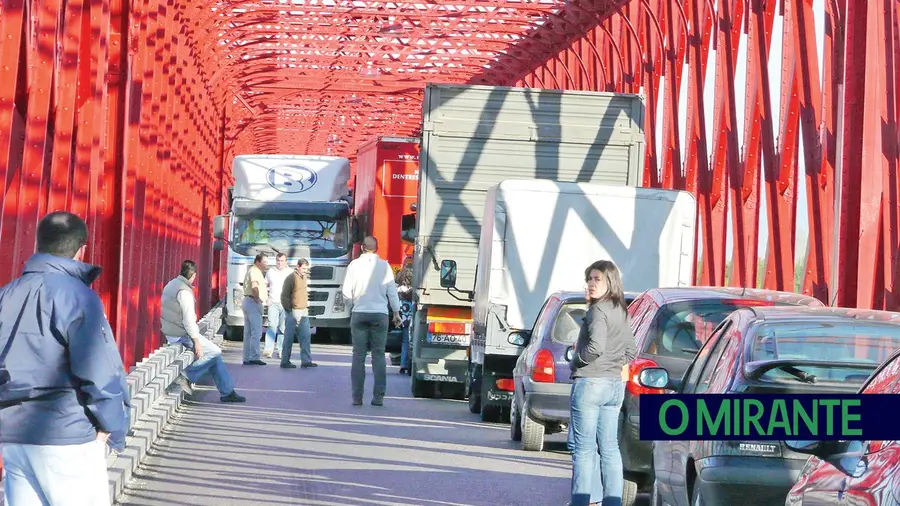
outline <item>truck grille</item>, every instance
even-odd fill
[[[329,266],[313,266],[310,270],[310,280],[329,280],[333,278],[334,274],[334,268]]]
[[[324,314],[325,310],[325,307],[321,306],[313,306],[308,308],[308,312],[309,316],[318,316]]]
[[[308,294],[308,300],[312,302],[326,302],[328,299],[328,292],[314,291],[309,291]]]

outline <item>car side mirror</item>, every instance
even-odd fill
[[[670,383],[669,375],[667,370],[663,368],[644,368],[639,374],[638,379],[638,383],[642,386],[649,388],[660,389],[664,389],[671,388]]]
[[[440,285],[444,288],[456,288],[457,272],[457,263],[453,260],[442,260],[440,267]]]
[[[228,215],[220,215],[213,218],[213,236],[215,239],[219,239],[223,240],[226,239],[226,234],[228,223]]]
[[[222,240],[215,240],[213,243],[213,247],[214,251],[221,251],[225,249],[225,242]]]
[[[361,242],[362,238],[360,236],[360,225],[358,217],[355,216],[350,219],[350,233],[351,243],[357,243]]]
[[[508,337],[508,342],[513,345],[518,346],[526,346],[530,339],[530,332],[512,332]]]

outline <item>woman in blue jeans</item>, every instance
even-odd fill
[[[623,466],[618,444],[618,417],[624,396],[627,365],[635,356],[635,340],[630,328],[620,273],[614,263],[604,260],[595,262],[585,270],[587,310],[576,344],[571,364],[573,382],[570,399],[571,414],[568,443],[573,459],[573,470],[571,488],[571,506],[587,506],[592,505],[621,506],[624,483]]]

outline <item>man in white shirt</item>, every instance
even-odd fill
[[[220,393],[222,402],[244,402],[245,398],[235,393],[233,380],[229,373],[223,360],[220,348],[200,334],[196,319],[195,303],[193,284],[196,278],[197,268],[193,261],[187,260],[182,263],[180,275],[168,283],[162,290],[161,329],[169,344],[182,344],[193,351],[197,359],[186,368],[176,380],[186,395],[191,396],[193,392],[192,383],[197,383],[206,373],[211,373],[216,386]]]
[[[281,293],[285,279],[294,271],[288,267],[288,257],[283,253],[279,253],[276,257],[276,264],[274,269],[268,269],[265,276],[269,288],[268,307],[268,328],[266,332],[264,354],[265,358],[273,358],[273,353],[277,357],[282,347],[286,321],[284,309],[281,304]]]
[[[374,377],[372,405],[382,406],[386,387],[386,368],[385,349],[387,337],[389,317],[389,304],[392,311],[395,325],[400,326],[400,303],[390,264],[377,256],[377,240],[371,236],[365,238],[362,244],[363,253],[349,264],[342,290],[343,298],[351,303],[351,333],[353,352],[351,372],[353,406],[362,406],[365,378],[365,361],[368,350],[372,351],[372,366]]]

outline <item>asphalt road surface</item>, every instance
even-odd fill
[[[178,417],[164,431],[163,436],[128,487],[121,503],[131,505],[287,505],[562,506],[567,504],[571,465],[563,434],[549,436],[543,453],[522,452],[510,441],[508,424],[486,424],[468,411],[465,401],[411,398],[410,378],[389,365],[387,392],[384,407],[371,406],[372,370],[367,366],[366,398],[363,407],[351,406],[349,378],[350,347],[314,344],[313,354],[319,368],[283,370],[271,358],[267,366],[241,366],[240,343],[225,343],[225,357],[237,385],[237,391],[249,399],[245,404],[221,404],[213,386],[198,385],[194,398],[186,402]],[[295,363],[300,364],[295,346]]]

